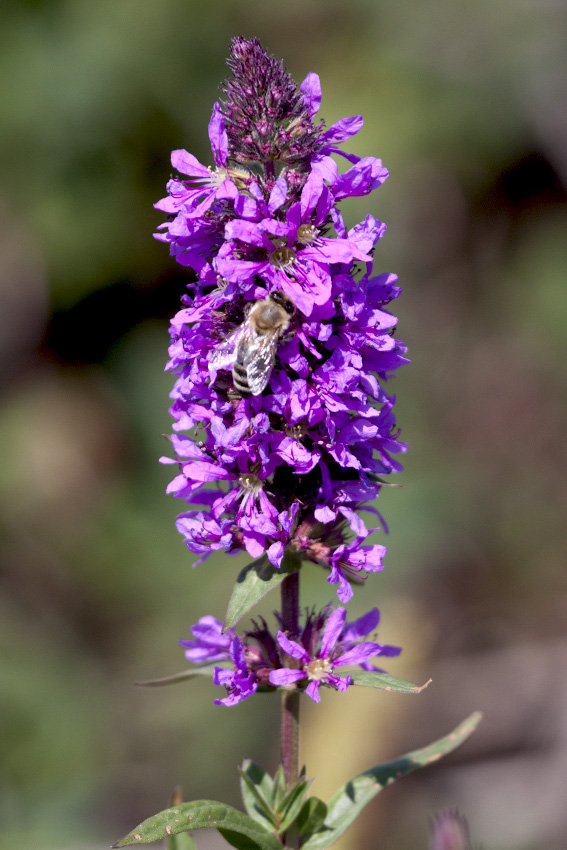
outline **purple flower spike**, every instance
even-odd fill
[[[400,292],[395,275],[373,272],[377,246],[387,227],[370,214],[349,229],[338,207],[343,198],[367,196],[389,176],[380,159],[342,152],[339,147],[363,128],[361,115],[342,119],[329,128],[316,121],[322,98],[319,77],[310,72],[298,89],[280,60],[268,54],[256,39],[234,38],[228,63],[231,72],[208,124],[213,163],[209,168],[185,150],[173,151],[172,162],[176,175],[168,183],[168,196],[155,205],[168,216],[155,237],[166,243],[178,263],[192,270],[194,279],[172,324],[169,369],[176,374],[170,411],[173,417],[172,458],[162,459],[177,469],[168,491],[186,503],[176,524],[189,550],[203,560],[215,550],[267,558],[278,569],[286,552],[324,567],[343,605],[352,597],[351,583],[382,569],[385,546],[365,544],[370,532],[358,514],[377,498],[387,476],[402,469],[396,456],[404,451],[393,413],[394,398],[386,389],[388,381],[406,360],[404,344],[393,337],[397,321],[389,308]]]

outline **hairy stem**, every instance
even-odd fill
[[[281,759],[284,770],[284,774],[287,786],[290,787],[296,783],[299,775],[299,701],[300,695],[298,691],[286,691],[282,692],[281,713]]]
[[[299,705],[300,693],[295,690],[282,691],[280,736],[281,760],[287,785],[291,786],[297,781],[299,772]],[[295,640],[299,634],[299,559],[297,559],[297,571],[290,573],[283,581],[281,587],[281,605],[282,629],[290,639]],[[286,552],[286,565],[290,567],[290,559],[297,557]],[[288,666],[297,666],[297,661],[292,658],[288,658]]]

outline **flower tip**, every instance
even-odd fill
[[[430,850],[472,850],[469,829],[467,821],[457,810],[453,812],[444,812],[433,817],[431,824],[431,833]]]

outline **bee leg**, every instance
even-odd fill
[[[295,337],[298,330],[294,327],[288,329],[285,333],[280,336],[278,340],[279,343],[285,343],[289,341]]]

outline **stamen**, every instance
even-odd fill
[[[314,225],[308,224],[303,224],[299,226],[297,233],[297,240],[300,244],[305,245],[313,244],[316,240],[318,235],[318,230]]]
[[[261,491],[264,485],[259,477],[252,473],[246,473],[239,476],[239,484],[242,491],[248,496],[252,496],[256,497]]]
[[[332,673],[333,667],[328,659],[323,659],[317,658],[311,661],[310,661],[306,668],[306,671],[310,678],[314,680],[320,680]]]
[[[296,255],[294,249],[287,247],[281,247],[272,252],[269,259],[271,265],[278,269],[283,269],[291,266],[295,263]]]

